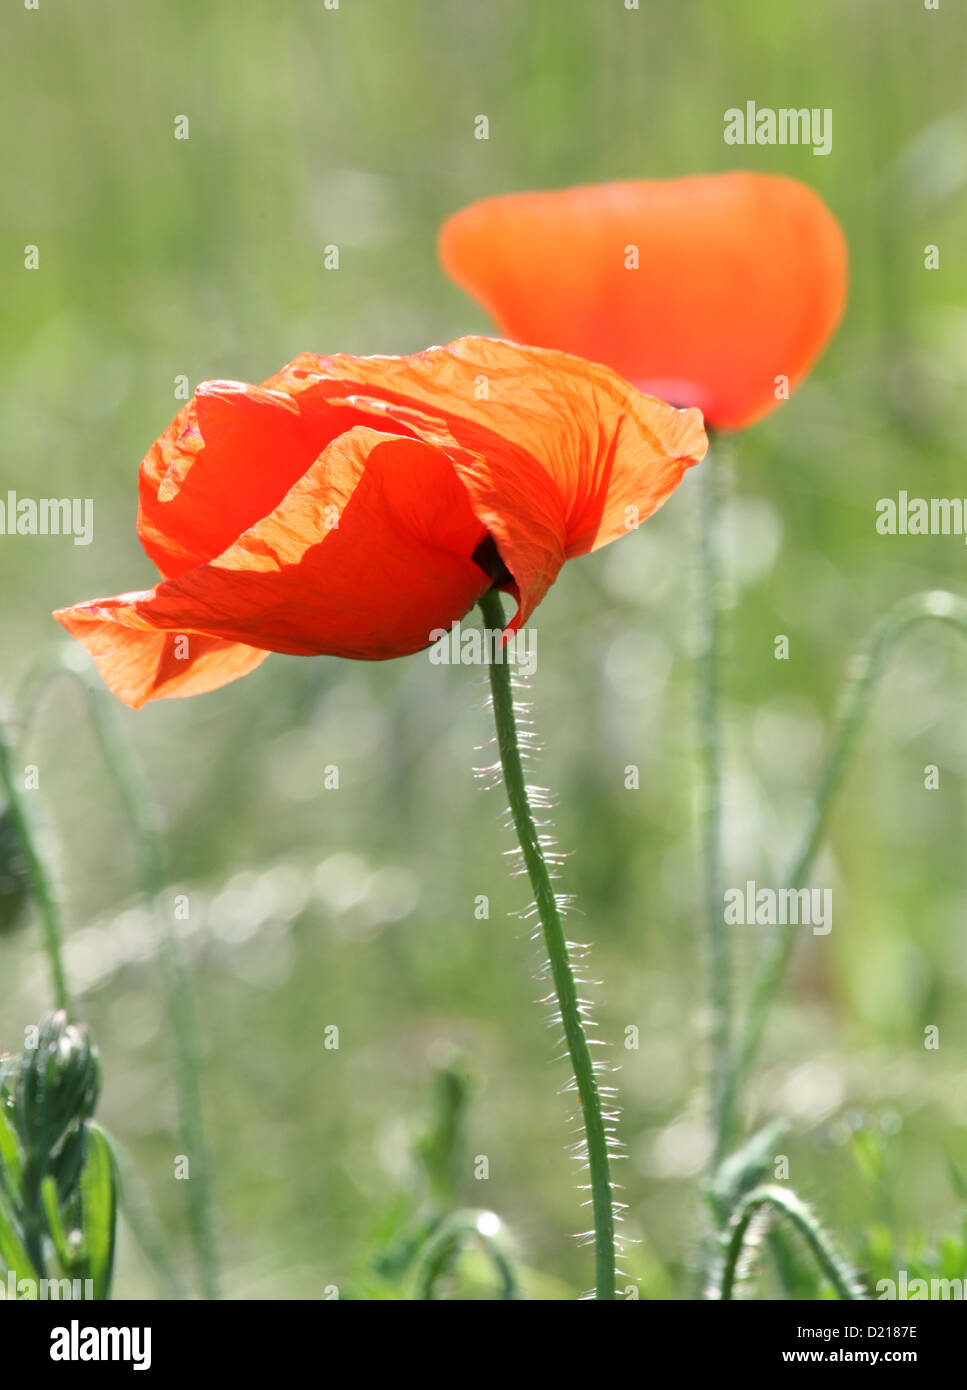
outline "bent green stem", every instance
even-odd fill
[[[498,749],[513,822],[535,899],[584,1123],[594,1229],[596,1280],[595,1299],[612,1301],[615,1297],[615,1250],[614,1219],[607,1130],[560,910],[537,829],[523,769],[509,664],[506,660],[490,660],[489,671]],[[480,601],[485,629],[499,632],[505,628],[504,612],[499,592],[493,588]]]
[[[218,1299],[220,1285],[217,1246],[214,1228],[212,1162],[206,1134],[201,1090],[198,1028],[188,970],[164,900],[167,889],[167,863],[160,812],[131,747],[122,734],[107,695],[72,664],[59,660],[33,669],[25,683],[29,711],[36,710],[41,687],[60,673],[77,682],[85,696],[100,749],[118,789],[135,838],[140,884],[156,926],[175,1063],[174,1078],[180,1138],[190,1162],[190,1178],[184,1182],[186,1211],[202,1293],[207,1300]]]
[[[834,737],[810,811],[806,831],[786,884],[793,889],[805,888],[823,838],[829,812],[895,645],[908,629],[922,621],[937,620],[952,624],[967,637],[967,601],[944,590],[914,594],[899,601],[876,623],[857,659],[854,673],[842,700]],[[729,1110],[726,1116],[726,1131],[730,1133],[734,1117],[734,1107],[741,1087],[757,1055],[772,1006],[782,982],[795,943],[796,923],[780,926],[755,981],[741,1042],[736,1054],[728,1089]]]
[[[444,1220],[422,1250],[415,1281],[416,1295],[419,1300],[435,1300],[437,1286],[463,1248],[472,1243],[479,1245],[492,1266],[498,1282],[498,1297],[502,1300],[516,1300],[519,1292],[517,1277],[511,1257],[502,1239],[486,1232],[482,1218],[492,1218],[492,1213],[473,1210],[459,1210]]]
[[[0,778],[10,815],[23,857],[33,897],[40,917],[45,948],[50,967],[56,1008],[72,1018],[74,1014],[63,958],[63,926],[59,904],[36,837],[14,767],[12,737],[0,723]]]
[[[734,1215],[731,1233],[728,1239],[717,1291],[719,1299],[732,1300],[741,1265],[741,1258],[749,1236],[750,1226],[758,1213],[770,1209],[788,1221],[803,1239],[820,1268],[842,1300],[862,1300],[865,1296],[855,1273],[839,1254],[809,1207],[789,1190],[770,1185],[753,1189],[742,1201]]]

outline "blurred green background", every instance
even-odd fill
[[[700,0],[626,10],[621,0],[341,0],[245,0],[42,0],[34,12],[11,0],[0,18],[2,493],[95,498],[95,541],[85,549],[63,538],[0,537],[0,684],[9,702],[33,660],[59,643],[53,607],[154,582],[134,532],[136,466],[176,410],[175,377],[261,380],[300,351],[405,352],[491,326],[436,267],[435,230],[449,211],[490,192],[741,167],[792,174],[820,190],[844,223],[852,253],[847,319],[808,383],[765,423],[728,442],[727,882],[781,882],[801,827],[850,655],[879,611],[922,586],[965,590],[963,539],[877,536],[873,508],[884,495],[965,496],[967,153],[963,14],[906,0]],[[373,1273],[372,1253],[424,1200],[414,1148],[433,1111],[434,1077],[455,1047],[471,1082],[464,1140],[447,1200],[493,1209],[507,1225],[533,1295],[571,1297],[591,1282],[591,1258],[569,1236],[587,1225],[565,1150],[568,1103],[533,971],[539,955],[520,919],[528,888],[506,874],[502,791],[483,792],[471,768],[492,759],[480,672],[417,658],[371,665],[274,657],[246,680],[204,697],[119,713],[165,809],[175,891],[191,900],[184,936],[200,1011],[226,1293],[250,1297],[392,1296],[393,1281]],[[835,815],[816,881],[835,890],[831,936],[803,937],[748,1098],[747,1122],[786,1116],[792,1181],[859,1255],[871,1239],[930,1243],[957,1220],[947,1163],[967,1160],[967,885],[963,869],[967,653],[947,630],[909,636],[881,694]],[[640,533],[566,569],[540,609],[536,698],[543,781],[560,796],[555,822],[580,910],[571,935],[593,942],[596,1018],[620,1070],[628,1270],[644,1296],[687,1296],[706,1152],[702,986],[693,826],[694,477]],[[189,1260],[178,1182],[171,1054],[151,930],[137,900],[133,845],[77,693],[53,688],[22,751],[41,771],[32,809],[44,823],[70,928],[68,967],[104,1058],[103,1122],[129,1150],[180,1266]],[[723,111],[745,103],[833,108],[833,153],[724,145]],[[51,997],[34,922],[0,935],[0,1047],[14,1052]],[[159,1289],[149,1263],[126,1234],[115,1291],[150,1298]],[[735,928],[743,981],[770,928]],[[339,765],[340,789],[323,791],[323,767]],[[790,636],[790,661],[773,659],[776,634]],[[472,138],[477,114],[490,116],[490,141]],[[940,270],[924,270],[925,245],[940,246]],[[25,245],[39,246],[40,270],[23,269]],[[340,246],[339,271],[323,268],[327,244]],[[641,767],[641,790],[624,789],[629,763]],[[923,789],[929,763],[940,765],[940,790]],[[940,1050],[922,1046],[928,1024],[940,1025]],[[477,894],[490,896],[490,920],[474,919]],[[178,115],[190,118],[190,140],[173,138]],[[474,1156],[488,1156],[489,1179],[474,1178]]]

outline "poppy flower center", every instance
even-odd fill
[[[514,578],[500,555],[495,541],[492,535],[488,532],[483,539],[476,547],[471,556],[472,561],[492,579],[496,587],[501,588],[514,582]]]

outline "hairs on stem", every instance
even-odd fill
[[[794,1192],[772,1185],[765,1185],[749,1191],[734,1210],[728,1231],[724,1234],[725,1250],[718,1273],[706,1295],[711,1299],[732,1300],[737,1283],[749,1277],[756,1246],[767,1228],[769,1217],[777,1216],[789,1222],[802,1239],[823,1273],[842,1300],[862,1300],[866,1297],[856,1273],[838,1252],[811,1209]]]
[[[565,936],[562,919],[570,900],[554,891],[550,866],[560,862],[543,822],[535,821],[534,810],[550,807],[547,791],[527,785],[524,769],[525,756],[536,748],[530,729],[521,740],[509,666],[505,659],[488,664],[497,743],[513,828],[517,832],[521,859],[534,893],[534,902],[524,915],[538,917],[548,957],[542,974],[551,977],[556,1008],[550,1023],[563,1029],[561,1039],[574,1071],[568,1088],[577,1091],[584,1131],[575,1148],[575,1157],[588,1168],[593,1228],[585,1237],[595,1247],[596,1299],[615,1299],[615,1217],[609,1155],[617,1142],[614,1130],[614,1111],[604,1112],[597,1076],[601,1064],[593,1062],[588,1036],[587,1001],[579,997],[572,962],[573,945]],[[505,620],[500,594],[493,588],[480,601],[484,624],[488,629],[504,630]]]

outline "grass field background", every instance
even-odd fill
[[[967,424],[967,125],[963,15],[905,0],[643,4],[582,0],[272,2],[41,0],[36,12],[8,3],[0,20],[2,493],[95,498],[95,539],[0,537],[0,687],[9,702],[32,663],[61,640],[52,608],[154,582],[134,532],[136,466],[176,410],[175,378],[262,380],[300,351],[406,352],[492,326],[437,268],[434,236],[447,213],[489,192],[742,167],[791,174],[817,188],[844,223],[853,276],[847,319],[807,384],[765,423],[729,441],[726,880],[777,882],[794,849],[852,654],[879,612],[925,586],[967,591],[963,538],[879,537],[873,511],[881,496],[967,496],[963,441]],[[394,1295],[372,1256],[429,1195],[415,1152],[447,1062],[471,1078],[463,1147],[444,1200],[492,1208],[507,1225],[533,1295],[572,1297],[590,1282],[589,1256],[568,1235],[587,1225],[564,1149],[568,1105],[533,971],[524,882],[507,877],[502,792],[482,792],[470,772],[490,734],[479,670],[431,665],[425,656],[376,665],[274,657],[244,681],[202,698],[119,712],[166,813],[174,892],[192,904],[185,938],[199,1010],[226,1293],[238,1296]],[[928,1247],[960,1222],[949,1162],[967,1163],[967,883],[964,876],[967,651],[949,631],[925,629],[908,637],[881,693],[834,815],[816,880],[835,889],[831,936],[803,937],[749,1094],[748,1123],[786,1116],[792,1180],[862,1263],[869,1249]],[[534,697],[568,889],[581,906],[571,934],[593,942],[596,1018],[620,1065],[628,1269],[646,1296],[687,1296],[706,1151],[702,988],[693,821],[694,482],[639,533],[566,569],[541,608]],[[41,772],[33,807],[53,852],[70,931],[67,962],[105,1064],[101,1119],[129,1152],[180,1269],[189,1259],[177,1181],[170,1043],[150,930],[137,904],[133,845],[75,691],[52,687],[22,750]],[[14,1052],[51,997],[33,922],[0,935],[0,1047]],[[832,108],[833,152],[724,145],[723,111],[753,98],[758,105]],[[116,1291],[150,1298],[159,1289],[150,1264],[125,1234]],[[769,928],[736,928],[743,981]],[[323,791],[323,767],[339,765],[339,791]],[[925,765],[940,766],[940,790],[924,790]],[[627,764],[641,767],[641,790],[624,789]],[[790,661],[773,659],[778,633],[790,637]],[[489,116],[490,140],[473,139],[476,115]],[[940,270],[924,270],[926,245],[940,247]],[[476,895],[490,896],[490,920],[474,919]],[[39,247],[39,270],[23,269],[25,246]],[[328,244],[340,246],[339,271],[323,267]],[[940,1027],[940,1049],[923,1048],[926,1026]]]

